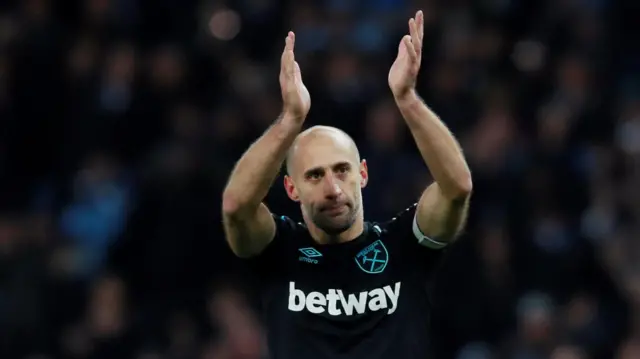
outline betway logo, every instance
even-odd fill
[[[370,311],[387,310],[387,314],[392,314],[397,308],[401,285],[401,282],[396,282],[393,288],[389,285],[384,287],[358,293],[345,295],[343,291],[339,289],[328,289],[326,294],[314,291],[305,294],[302,290],[295,288],[295,282],[290,282],[289,287],[289,294],[288,309],[297,312],[307,309],[310,313],[319,314],[326,311],[329,315],[338,316],[343,314],[349,316],[357,314],[363,314],[367,309]]]

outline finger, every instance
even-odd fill
[[[290,54],[290,51],[288,51],[289,45],[289,36],[285,37],[285,46],[283,50],[283,52],[281,56],[281,70],[284,70],[288,61],[288,58]]]
[[[416,22],[417,21],[413,18],[409,20],[409,27],[411,38],[412,43],[414,48],[416,52],[420,53],[421,45],[421,43],[419,33]]]
[[[405,35],[402,40],[405,46],[407,53],[408,54],[411,61],[413,62],[417,61],[418,56],[412,42],[411,36],[407,35]]]
[[[410,18],[408,22],[409,30],[409,35],[412,37],[418,36],[415,20],[414,18]]]
[[[287,51],[294,51],[295,39],[295,33],[291,31],[289,31],[285,42],[286,43],[286,47],[285,47]]]
[[[294,68],[293,64],[295,60],[293,51],[294,47],[294,42],[295,38],[293,32],[289,32],[285,40],[285,48],[282,55],[281,64],[281,70],[284,74],[288,76],[293,74]]]
[[[419,38],[421,42],[421,44],[424,37],[424,14],[422,10],[420,10],[416,13],[416,17],[415,17],[417,25]]]

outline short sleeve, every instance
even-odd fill
[[[426,271],[430,272],[440,263],[447,248],[447,244],[428,237],[423,232],[419,227],[417,223],[416,216],[417,202],[399,213],[389,221],[383,225],[386,233],[392,241],[398,241],[397,245],[401,248],[404,258],[408,264],[418,268],[422,268]]]
[[[299,232],[302,225],[296,222],[289,217],[272,214],[276,227],[276,232],[274,238],[261,253],[256,256],[249,259],[249,263],[257,265],[273,265],[279,263],[280,260],[285,257],[285,254],[290,246],[294,236],[294,233]]]
[[[272,243],[274,243],[279,239],[283,240],[290,238],[291,234],[297,231],[301,225],[297,223],[289,217],[272,214],[274,220],[276,225],[276,232],[274,240]]]

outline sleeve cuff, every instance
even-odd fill
[[[418,225],[417,221],[417,217],[414,215],[413,223],[412,227],[414,235],[418,241],[420,245],[433,249],[441,249],[447,246],[447,243],[440,242],[433,239],[423,234]]]

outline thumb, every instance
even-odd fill
[[[301,81],[302,77],[301,76],[301,70],[299,65],[296,60],[292,63],[294,64],[293,69],[293,75],[296,79],[297,80]]]

